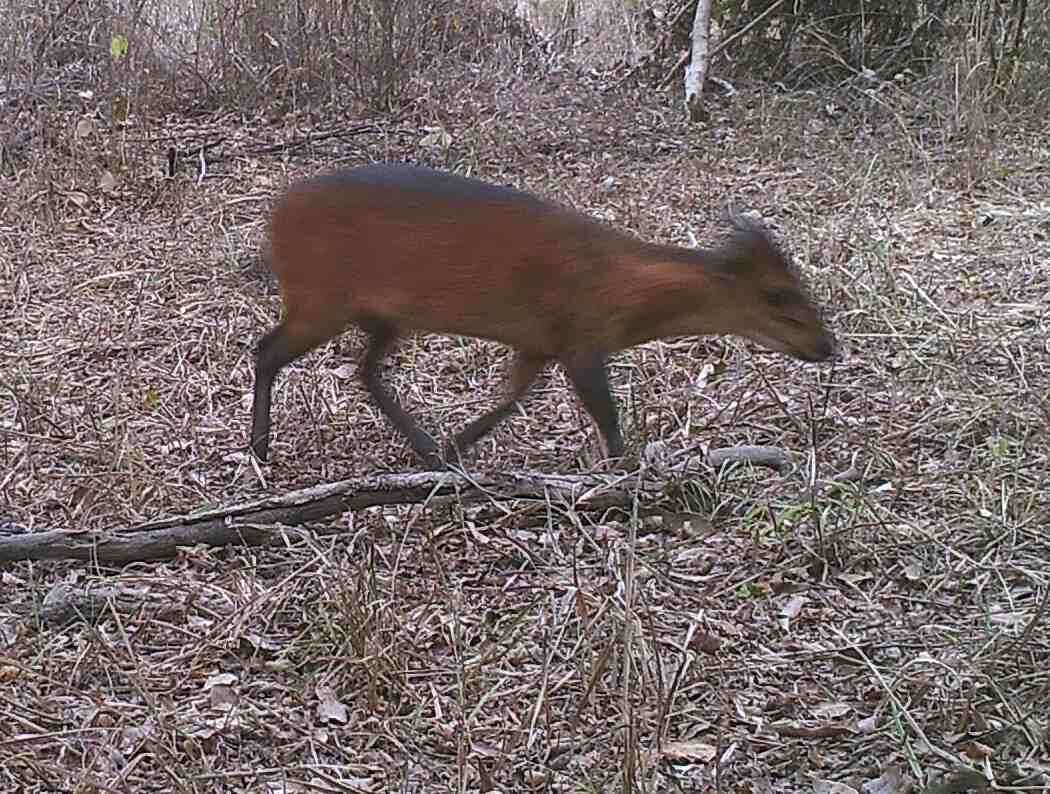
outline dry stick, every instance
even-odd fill
[[[176,157],[181,158],[196,157],[204,166],[216,164],[246,156],[258,157],[278,153],[289,153],[306,146],[320,143],[333,139],[342,139],[370,133],[382,133],[384,129],[376,125],[358,125],[352,127],[308,134],[287,141],[253,148],[232,148],[229,152],[211,151],[230,142],[227,136],[225,136],[180,150],[173,148]],[[144,136],[127,140],[142,143],[150,143],[162,139]],[[400,132],[396,128],[387,132]]]
[[[280,542],[286,529],[351,511],[379,505],[424,503],[440,497],[454,497],[464,502],[515,499],[544,499],[552,496],[575,504],[579,509],[601,509],[631,505],[637,490],[658,499],[666,485],[665,478],[655,476],[637,486],[623,487],[623,475],[551,475],[535,472],[511,472],[473,479],[450,471],[383,475],[316,486],[273,497],[250,501],[129,527],[95,531],[50,530],[38,532],[0,533],[0,561],[55,559],[77,559],[102,563],[118,563],[175,557],[180,546],[264,545]],[[740,447],[711,450],[706,459],[713,467],[740,461],[779,469],[787,463],[787,453],[772,447]],[[342,533],[342,528],[329,528],[324,534]]]
[[[696,655],[690,649],[697,626],[703,615],[699,610],[689,622],[685,639],[680,646],[681,659],[666,695],[660,700],[656,727],[656,744],[658,752],[662,752],[662,743],[663,735],[669,727],[669,718],[682,681],[688,669],[694,662]]]
[[[819,463],[818,452],[820,422],[814,414],[811,395],[808,399],[808,411],[810,438],[809,464],[806,479],[812,520],[817,536],[821,556],[825,566],[827,553],[825,543],[824,528],[817,502],[817,471]],[[835,371],[834,363],[831,369],[831,373],[824,392],[824,400],[820,420],[827,419],[828,408]]]
[[[253,156],[259,156],[277,153],[286,153],[305,146],[322,142],[332,139],[339,139],[362,134],[383,132],[383,129],[376,125],[359,125],[354,127],[303,136],[293,140],[248,150],[244,153]]]
[[[636,604],[635,552],[637,548],[637,500],[632,500],[632,520],[628,524],[623,563],[623,625],[621,637],[622,657],[621,663],[622,705],[625,726],[624,742],[623,785],[625,792],[633,791],[636,777],[637,756],[635,742],[637,738],[636,713],[633,704],[632,675],[633,650],[636,639]],[[636,487],[640,488],[642,484],[639,476]]]

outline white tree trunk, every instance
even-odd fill
[[[703,115],[702,102],[702,93],[710,58],[709,33],[711,0],[698,0],[693,25],[691,39],[691,61],[686,67],[684,84],[686,111],[691,121],[698,121]]]
[[[515,6],[516,14],[518,17],[531,25],[533,22],[533,10],[531,0],[516,0]]]

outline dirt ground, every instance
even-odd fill
[[[331,481],[418,469],[418,462],[369,401],[355,376],[362,340],[352,331],[286,369],[275,390],[271,463],[256,467],[246,455],[254,342],[278,320],[280,301],[257,261],[268,205],[290,179],[335,166],[405,160],[472,174],[564,201],[645,238],[684,245],[718,240],[727,204],[760,213],[804,272],[842,347],[835,363],[808,366],[733,338],[664,340],[615,355],[610,372],[632,451],[657,441],[672,459],[695,447],[769,444],[790,452],[789,471],[692,465],[667,475],[663,495],[623,509],[586,510],[556,499],[378,507],[295,528],[272,547],[184,547],[175,558],[122,564],[19,560],[0,564],[0,789],[19,792],[828,791],[904,791],[954,775],[941,792],[992,780],[1004,790],[1044,791],[1050,782],[1050,584],[1046,484],[1050,377],[1050,151],[1040,130],[1006,124],[974,132],[932,114],[748,89],[714,103],[707,123],[687,126],[668,97],[564,74],[542,80],[450,79],[395,118],[354,119],[303,111],[266,120],[231,113],[170,121],[120,139],[102,129],[69,130],[69,159],[3,176],[0,240],[0,541],[25,531],[99,532]],[[450,433],[494,398],[507,351],[478,341],[427,336],[405,342],[390,363],[389,382],[429,430]],[[584,473],[601,466],[599,436],[556,369],[516,414],[467,458],[468,472]],[[65,623],[46,619],[45,596],[59,589],[107,594],[99,611]],[[95,151],[120,144],[139,167],[102,186]],[[161,175],[169,144],[183,154],[174,180]]]

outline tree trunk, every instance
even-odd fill
[[[697,121],[703,118],[702,94],[710,59],[709,37],[711,0],[698,0],[694,17],[691,40],[691,60],[686,69],[684,82],[686,111],[691,121]]]

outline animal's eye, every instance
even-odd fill
[[[769,305],[774,308],[784,308],[797,302],[798,296],[793,290],[775,290],[771,291],[766,294],[766,299]]]

